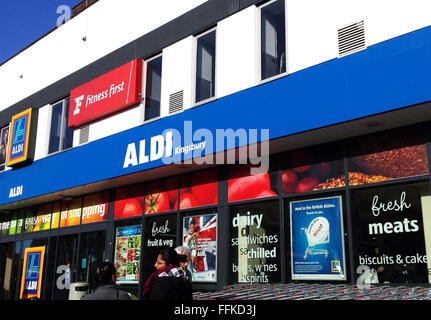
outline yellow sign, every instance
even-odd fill
[[[36,298],[40,299],[41,293],[42,277],[45,252],[45,245],[40,247],[31,247],[25,249],[24,259],[22,273],[21,286],[20,295],[20,299],[28,299],[36,297]]]

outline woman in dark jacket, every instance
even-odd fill
[[[171,249],[164,249],[160,251],[155,264],[156,270],[147,280],[144,286],[143,295],[143,300],[183,300],[181,301],[193,300],[191,283],[188,279],[184,269],[179,266],[181,256],[177,254],[175,250]]]

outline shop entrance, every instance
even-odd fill
[[[58,238],[58,247],[55,268],[55,272],[54,287],[52,293],[52,300],[68,300],[69,294],[70,284],[74,282],[85,281],[89,283],[91,288],[95,287],[93,276],[95,270],[98,264],[106,259],[105,252],[106,233],[104,229],[100,231],[62,236]]]
[[[17,266],[19,259],[19,254],[14,253],[14,242],[10,243],[6,243],[0,244],[0,300],[7,300],[14,296],[15,292],[16,283],[17,275]]]

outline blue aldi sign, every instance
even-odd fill
[[[40,298],[44,256],[45,254],[45,247],[34,247],[32,248],[26,248],[24,258],[20,298],[23,299],[28,299],[34,297]]]
[[[35,118],[35,112],[30,108],[16,115],[12,118],[11,125],[11,133],[10,142],[8,147],[7,160],[7,166],[13,167],[14,166],[28,161],[32,159],[34,151],[34,138],[32,134],[32,128],[37,124],[37,120]]]

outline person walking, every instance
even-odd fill
[[[97,285],[96,290],[92,293],[84,296],[81,300],[131,300],[131,299],[127,292],[120,290],[116,284],[116,268],[112,263],[108,262],[104,262],[99,266],[97,268],[95,274],[95,281]]]
[[[181,258],[174,249],[169,248],[159,251],[155,265],[156,270],[149,276],[144,286],[142,298],[145,300],[162,300],[185,301],[189,301],[193,300],[192,289],[191,283],[187,278],[186,274],[183,268],[179,266]]]

